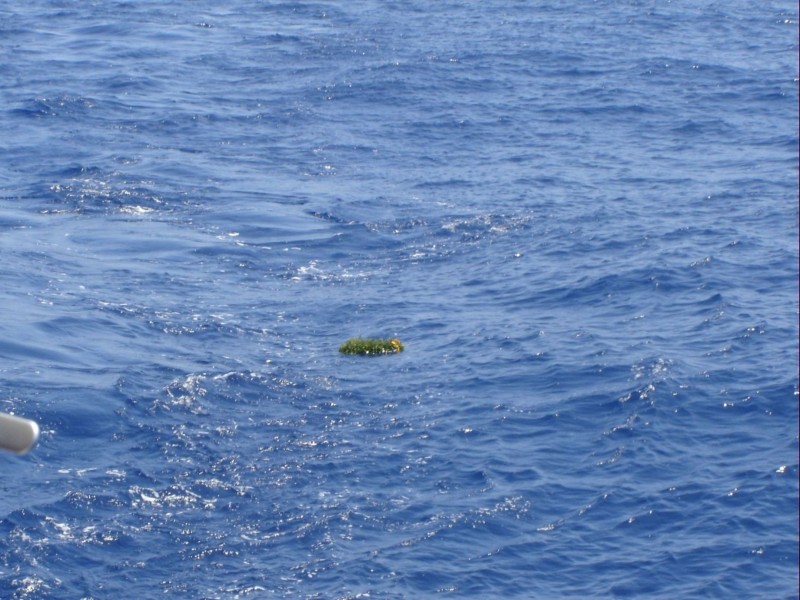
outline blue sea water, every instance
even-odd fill
[[[0,597],[7,598],[798,598],[798,6],[787,1],[637,0],[476,2],[471,0],[152,2],[0,1],[0,408],[39,421],[42,439],[30,455],[0,455]],[[400,337],[407,347],[400,355],[364,358],[339,355],[338,344],[353,335]]]

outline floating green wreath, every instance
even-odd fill
[[[346,354],[375,355],[398,353],[403,351],[404,347],[400,340],[396,338],[387,339],[359,338],[351,338],[339,346],[339,352]]]

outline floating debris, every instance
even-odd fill
[[[400,340],[396,338],[387,339],[367,338],[351,338],[339,346],[339,352],[346,354],[375,355],[398,353],[403,351],[404,347]]]

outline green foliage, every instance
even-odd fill
[[[346,354],[373,355],[389,354],[402,352],[404,347],[400,340],[396,338],[386,339],[360,338],[351,338],[342,344],[339,348],[339,352]]]

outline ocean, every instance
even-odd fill
[[[635,0],[478,2],[474,0],[153,2],[39,0],[0,2],[0,411],[36,420],[42,435],[30,454],[0,454],[0,598],[307,598],[798,598],[798,5],[789,1]],[[401,338],[405,351],[366,357],[339,354],[339,344],[354,336]]]

